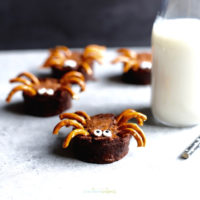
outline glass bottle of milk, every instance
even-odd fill
[[[152,71],[152,111],[155,118],[161,122],[167,125],[179,127],[192,126],[200,123],[200,0],[164,0],[162,11],[153,24],[152,37],[153,64]]]

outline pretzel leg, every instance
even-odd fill
[[[92,49],[97,49],[101,51],[105,51],[106,49],[106,47],[104,46],[93,44],[91,44],[87,46],[86,45],[85,50]]]
[[[68,127],[71,126],[72,126],[79,129],[84,129],[83,125],[78,122],[74,120],[67,119],[63,119],[65,120],[60,121],[55,127],[53,131],[54,132],[52,133],[57,135],[60,129],[64,126]]]
[[[87,62],[83,62],[82,64],[82,68],[85,70],[88,75],[91,75],[93,72],[90,66]]]
[[[137,132],[141,137],[143,141],[144,147],[146,144],[146,138],[143,131],[142,132],[142,128],[141,130],[140,128],[137,124],[129,123],[125,123],[127,124],[124,124],[118,128],[123,131],[124,129],[129,128],[134,129],[136,132],[137,130]]]
[[[66,81],[68,79],[72,77],[75,77],[81,79],[83,81],[85,81],[85,79],[82,73],[75,71],[71,71],[67,73],[62,77],[62,79],[60,81],[61,83]]]
[[[84,117],[85,119],[90,120],[91,118],[90,117],[86,112],[82,111],[76,111],[75,113],[79,115]]]
[[[50,67],[54,66],[59,67],[61,68],[64,64],[65,58],[60,57],[56,57],[52,56],[53,57],[48,58],[45,62],[42,67],[46,68],[44,67]]]
[[[77,115],[79,114],[71,113],[63,113],[59,115],[59,116],[61,120],[67,118],[72,119],[77,121],[83,125],[86,125],[86,119],[84,117]]]
[[[84,58],[92,58],[90,59],[95,60],[101,63],[102,57],[103,57],[102,53],[106,50],[106,47],[105,46],[93,45],[88,45],[85,49],[83,54]]]
[[[136,140],[139,148],[140,147],[145,146],[143,142],[142,137],[138,134],[136,130],[129,128],[127,128],[123,130],[118,134],[131,134]]]
[[[111,64],[115,64],[119,62],[129,62],[129,58],[125,57],[127,56],[120,55],[122,56],[119,56],[111,62],[113,63]]]
[[[40,85],[40,82],[38,78],[34,75],[28,72],[24,72],[20,74],[17,76],[19,78],[23,76],[24,76],[30,79],[33,83],[38,85],[39,83]]]
[[[121,114],[116,117],[117,124],[119,122],[122,117],[128,113],[133,112],[137,112],[135,110],[131,109],[128,109],[124,110]]]
[[[80,79],[81,78],[73,77],[68,78],[70,79],[65,80],[65,82],[63,83],[70,84],[75,84],[75,83],[79,85],[81,89],[81,91],[84,91],[85,90],[85,86],[86,86],[85,82]]]
[[[122,117],[123,118],[119,121],[119,125],[123,125],[121,124],[128,122],[130,119],[135,118],[136,118],[139,125],[142,126],[143,126],[143,122],[146,121],[147,117],[146,119],[146,116],[140,113],[136,113],[138,112],[134,113],[130,113]]]
[[[17,82],[22,83],[28,86],[32,86],[34,84],[30,83],[32,82],[28,80],[23,78],[17,77],[18,78],[14,78],[10,80],[10,83],[16,83]]]
[[[87,130],[80,129],[76,129],[74,130],[68,134],[63,143],[63,148],[67,148],[68,147],[71,140],[73,138],[77,135],[85,135],[85,136],[89,135],[89,132],[85,131]]]
[[[118,52],[122,54],[127,57],[132,58],[137,58],[137,56],[136,52],[132,51],[129,49],[124,48],[120,48],[119,50],[118,48]]]
[[[78,95],[68,86],[62,86],[62,89],[66,90],[71,96],[73,99],[79,99]]]
[[[64,46],[56,46],[55,50],[61,52],[62,52],[66,55],[64,56],[71,56],[72,53],[71,52],[68,47]]]
[[[124,70],[124,72],[128,72],[131,68],[133,66],[129,65],[131,64],[127,62],[127,63],[124,64],[123,72]]]
[[[97,52],[93,51],[90,51],[92,52],[88,52],[84,54],[84,58],[87,60],[93,60],[91,61],[95,60],[96,61],[100,64],[102,64],[102,60],[103,56],[101,55],[102,54],[96,51]]]
[[[123,125],[121,124],[125,123],[132,118],[136,118],[138,122],[138,124],[142,126],[144,121],[148,120],[147,119],[146,115],[143,114],[135,111],[136,110],[128,109],[124,111],[116,118],[118,125]]]
[[[9,103],[10,102],[12,97],[16,92],[21,91],[22,91],[32,96],[36,95],[37,91],[36,93],[36,90],[29,86],[24,85],[20,85],[18,86],[17,86],[11,90],[10,94],[9,92],[7,99],[6,97],[6,101]]]

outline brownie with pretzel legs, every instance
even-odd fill
[[[124,82],[136,84],[141,85],[147,85],[151,83],[151,78],[152,58],[152,54],[147,52],[143,52],[137,53],[136,52],[125,48],[122,48],[118,50],[119,55],[120,54],[117,58],[112,61],[113,64],[120,62],[124,63],[123,64],[123,70],[122,79]]]
[[[132,135],[136,139],[138,147],[144,147],[146,144],[146,138],[144,133],[139,126],[143,126],[143,122],[148,119],[144,114],[137,112],[132,109],[127,109],[117,116],[111,113],[105,114],[98,114],[93,116],[89,116],[86,112],[82,111],[77,111],[73,113],[64,113],[59,116],[61,120],[55,127],[52,134],[58,134],[61,128],[70,126],[74,127],[72,131],[68,134],[64,140],[63,144],[63,148],[67,148],[71,144],[75,155],[80,160],[93,163],[111,163],[117,161],[121,159],[128,153],[129,147],[129,143]],[[128,121],[133,118],[136,119],[138,124],[129,122]]]
[[[49,56],[44,63],[42,67],[45,68],[51,68],[53,76],[57,78],[61,78],[64,74],[70,71],[77,71],[81,72],[84,76],[86,81],[94,79],[94,67],[93,69],[94,62],[96,62],[102,65],[103,53],[105,51],[106,47],[92,44],[94,45],[89,45],[85,47],[83,51],[71,51],[68,47],[64,46],[58,46],[52,49],[50,49],[50,54]]]
[[[23,95],[24,101],[24,105],[27,113],[38,116],[49,116],[56,115],[61,113],[65,110],[71,107],[71,99],[78,99],[77,94],[72,90],[71,85],[73,84],[77,84],[81,87],[81,91],[85,91],[85,85],[84,76],[80,72],[72,71],[65,74],[61,79],[49,78],[38,78],[34,75],[28,72],[24,72],[20,74],[16,77],[10,80],[11,83],[22,83],[14,87],[10,92],[7,97],[6,101],[9,103],[16,92],[21,91]]]

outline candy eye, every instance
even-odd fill
[[[103,135],[107,137],[111,137],[112,136],[112,132],[109,130],[104,130],[103,133]]]
[[[64,62],[64,66],[73,68],[77,67],[77,62],[74,60],[67,60]]]
[[[143,69],[147,69],[145,68],[150,69],[152,68],[152,63],[147,61],[143,61],[141,64],[141,68]]]
[[[94,135],[97,136],[101,136],[102,135],[102,131],[99,129],[98,129],[94,131]]]
[[[42,95],[46,93],[46,88],[40,88],[38,91],[39,94]]]
[[[46,92],[48,95],[53,95],[54,94],[54,90],[52,89],[47,89]]]

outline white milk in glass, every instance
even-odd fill
[[[169,125],[176,126],[189,126],[197,124],[200,122],[200,20],[198,19],[187,18],[169,19],[158,18],[153,25],[152,36],[153,63],[152,74],[152,111],[154,116],[160,121]]]

